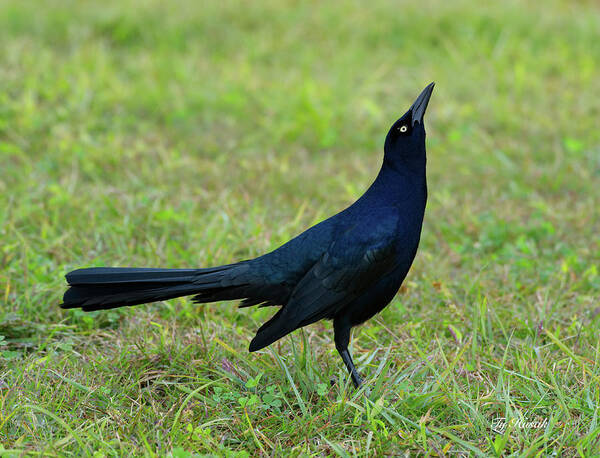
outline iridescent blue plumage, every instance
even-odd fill
[[[375,315],[390,302],[400,287],[411,266],[418,247],[427,197],[425,135],[423,116],[433,89],[433,82],[424,90],[404,116],[394,123],[385,140],[383,165],[376,179],[366,192],[350,207],[309,229],[275,250],[257,258],[219,267],[200,269],[93,268],[77,270],[66,275],[70,287],[64,295],[63,308],[79,307],[87,311],[139,304],[194,294],[194,301],[201,303],[241,299],[241,306],[280,306],[276,314],[259,329],[250,346],[250,351],[259,350],[297,329],[322,319],[333,319],[336,346],[357,387],[362,382],[348,351],[350,329]]]

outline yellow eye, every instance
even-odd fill
[[[399,129],[399,131],[403,133],[407,132],[408,129],[406,125],[402,125]]]

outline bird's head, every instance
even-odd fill
[[[435,84],[431,83],[424,89],[406,113],[393,124],[387,135],[384,146],[385,156],[385,160],[394,166],[398,166],[408,160],[425,157],[425,142],[424,115]]]

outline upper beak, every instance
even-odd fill
[[[425,113],[430,98],[432,94],[435,83],[433,81],[425,88],[417,98],[413,104],[410,109],[412,112],[412,121],[413,127],[417,122],[423,124],[423,117]]]

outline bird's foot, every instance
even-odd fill
[[[364,381],[356,371],[353,371],[351,375],[352,380],[354,385],[356,389],[359,389],[363,383]]]

